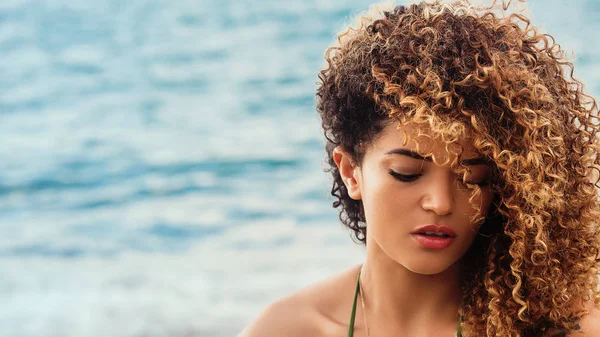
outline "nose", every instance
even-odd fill
[[[453,179],[449,179],[449,177],[443,175],[439,175],[428,182],[427,186],[424,186],[424,193],[421,199],[421,207],[427,211],[432,211],[441,216],[451,214],[454,207],[454,194],[456,187]]]

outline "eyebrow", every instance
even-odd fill
[[[427,161],[432,162],[431,156],[423,156],[419,154],[415,151],[408,149],[401,148],[397,148],[392,150],[385,153],[385,155],[401,155],[410,157],[415,159]],[[483,157],[475,157],[477,158],[472,158],[461,160],[461,165],[489,165],[490,161]]]

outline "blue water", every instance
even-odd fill
[[[0,196],[0,335],[11,337],[56,336],[233,336],[270,301],[361,260],[361,248],[354,247],[330,205],[328,177],[323,172],[323,143],[313,102],[317,71],[324,65],[323,52],[351,16],[368,8],[369,1],[255,1],[49,0],[45,1],[3,0],[0,4]],[[598,32],[600,28],[600,4],[596,0],[530,1],[533,21],[575,54],[576,74],[597,98],[600,91]]]

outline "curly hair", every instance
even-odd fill
[[[356,240],[366,244],[366,223],[361,201],[350,198],[333,159],[332,150],[341,145],[360,166],[366,147],[388,123],[417,123],[425,126],[448,144],[469,135],[477,151],[492,163],[497,176],[493,184],[495,200],[482,226],[487,233],[478,237],[463,259],[466,266],[463,285],[464,332],[474,336],[540,336],[550,329],[560,329],[568,333],[576,329],[578,320],[585,314],[580,304],[589,299],[600,305],[599,283],[600,245],[598,186],[600,157],[598,108],[594,99],[583,92],[583,83],[573,78],[573,66],[550,35],[540,33],[523,14],[507,12],[508,6],[475,7],[466,0],[446,4],[438,2],[393,7],[376,15],[360,16],[358,26],[350,27],[338,36],[337,43],[325,52],[327,66],[320,72],[317,93],[317,106],[325,136],[328,168],[333,178],[332,194],[336,199],[332,206],[339,208],[341,222],[350,229]]]

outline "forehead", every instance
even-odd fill
[[[427,127],[420,125],[412,124],[399,125],[394,122],[387,124],[378,137],[373,140],[369,150],[374,154],[384,155],[390,151],[397,149],[408,149],[416,152],[425,157],[432,157],[436,163],[448,163],[453,161],[458,158],[465,159],[480,157],[473,143],[472,139],[465,135],[455,142],[449,143],[444,140],[441,135],[436,135]]]

